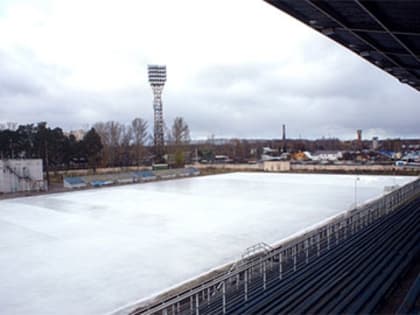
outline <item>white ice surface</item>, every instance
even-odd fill
[[[122,306],[150,296],[217,266],[238,258],[245,248],[261,241],[273,243],[293,233],[349,208],[354,201],[355,176],[245,173],[230,174],[98,189],[0,201],[0,314],[73,314],[104,314]],[[404,177],[359,176],[357,192],[359,202],[381,195],[385,185],[403,184],[414,178]]]

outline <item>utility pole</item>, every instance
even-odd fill
[[[50,186],[49,167],[48,148],[47,144],[47,140],[45,137],[44,139],[45,161],[46,175],[47,181],[47,188],[51,187]]]

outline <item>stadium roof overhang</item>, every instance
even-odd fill
[[[377,0],[362,1],[358,0],[322,1],[316,0],[264,0],[272,5],[294,17],[314,29],[351,50],[366,60],[394,76],[401,82],[407,84],[420,91],[420,1],[415,0],[407,1],[389,0],[385,1]]]

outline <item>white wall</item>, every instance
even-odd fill
[[[10,159],[11,160],[0,160],[0,192],[6,193],[24,191],[40,190],[44,189],[43,172],[41,159],[18,159],[14,160]]]
[[[264,169],[264,171],[273,172],[290,171],[290,162],[288,161],[264,161],[263,165]]]
[[[290,171],[291,166],[290,165],[290,161],[264,161],[263,163],[251,164],[199,164],[187,165],[194,167],[198,169],[203,169],[210,168],[223,169],[241,171],[260,171],[275,172]]]

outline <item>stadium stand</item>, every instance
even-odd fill
[[[131,314],[163,314],[279,314],[370,313],[384,306],[384,298],[394,289],[395,285],[411,266],[413,261],[420,258],[420,178],[402,187],[396,188],[379,198],[341,214],[297,235],[283,241],[277,245],[238,261],[214,274],[195,282],[189,287],[167,293],[160,298],[134,310]]]
[[[200,175],[200,171],[197,169],[193,167],[189,167],[185,169],[185,170],[189,177],[190,176],[195,176]]]
[[[154,180],[158,177],[156,175],[153,171],[147,170],[143,171],[141,171],[133,172],[134,177],[135,175],[136,181],[145,181]]]
[[[87,185],[85,181],[80,177],[65,177],[63,180],[63,184],[65,188],[79,188],[86,187]]]
[[[356,234],[337,247],[295,272],[289,274],[279,281],[278,268],[273,268],[266,276],[266,289],[262,290],[263,280],[261,275],[257,275],[248,289],[248,300],[244,301],[242,294],[238,294],[243,288],[226,293],[229,302],[223,312],[222,305],[222,294],[200,309],[199,314],[324,314],[328,313],[339,314],[365,314],[372,313],[379,304],[382,298],[414,258],[420,254],[420,197],[416,201],[367,227]],[[413,304],[407,303],[408,307]]]
[[[109,185],[113,183],[113,182],[102,180],[92,180],[91,182],[90,180],[90,185],[94,187],[100,187],[105,185]]]
[[[399,308],[398,307],[397,313],[398,315],[409,314],[420,314],[420,274],[419,274],[413,283],[404,299],[404,300]]]
[[[199,170],[193,167],[187,167],[189,168],[175,169],[169,169],[153,171],[149,170],[108,174],[101,174],[78,177],[65,177],[63,180],[64,187],[69,188],[80,188],[85,187],[88,185],[95,187],[99,187],[107,185],[149,181],[159,179],[166,179],[192,176],[196,176],[200,174]]]

